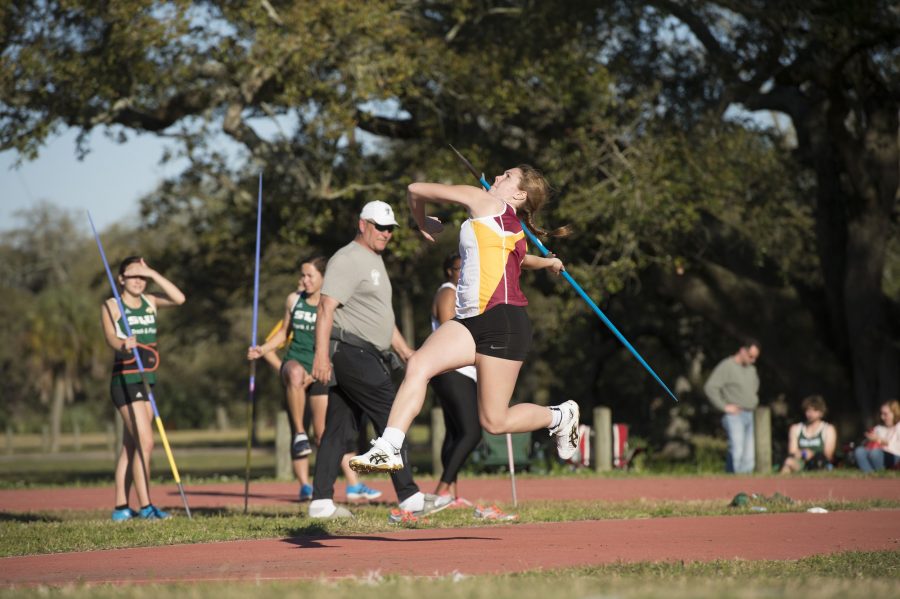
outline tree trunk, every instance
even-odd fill
[[[818,105],[795,123],[801,143],[807,143],[805,161],[813,167],[817,177],[817,238],[832,336],[836,351],[851,371],[854,401],[863,420],[869,420],[878,402],[897,396],[900,380],[897,367],[900,357],[893,341],[897,334],[888,319],[887,300],[882,289],[887,245],[891,232],[891,217],[896,201],[900,171],[898,164],[898,118],[895,110],[876,111],[869,115],[863,132],[852,135],[847,131],[847,111],[839,99],[833,98],[826,108]]]
[[[66,397],[66,383],[64,375],[55,374],[53,382],[50,415],[50,445],[49,449],[51,453],[58,453],[60,448],[61,425]]]
[[[881,367],[883,355],[891,350],[888,325],[884,308],[881,284],[888,227],[888,223],[879,216],[868,214],[850,223],[848,227],[848,257],[844,283],[845,318],[850,347],[853,376],[854,396],[864,418],[874,412],[877,402],[888,399],[890,389],[896,389],[896,368],[891,381],[882,379]]]
[[[415,331],[414,308],[409,291],[405,288],[400,288],[400,322],[398,327],[409,345],[415,348],[416,339],[415,338]]]

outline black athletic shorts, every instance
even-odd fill
[[[307,397],[310,397],[320,395],[328,395],[329,389],[327,385],[316,380],[307,388]]]
[[[518,361],[524,361],[530,348],[532,340],[532,328],[524,306],[516,306],[505,304],[499,304],[477,316],[461,319],[453,319],[467,328],[472,335],[476,345],[476,352],[483,355]]]
[[[115,406],[119,408],[138,401],[149,401],[143,383],[128,383],[113,381],[110,388],[111,397]],[[151,383],[150,387],[152,391],[153,386]]]

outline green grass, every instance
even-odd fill
[[[117,599],[123,597],[139,599],[242,599],[251,595],[255,599],[286,599],[292,597],[326,597],[330,599],[357,599],[361,596],[400,599],[442,598],[493,599],[504,597],[523,599],[565,598],[570,599],[618,598],[713,599],[795,599],[800,596],[821,599],[876,599],[896,597],[900,567],[897,552],[848,552],[839,554],[781,561],[718,561],[702,563],[653,563],[621,564],[541,572],[472,577],[457,575],[434,578],[371,575],[337,581],[300,581],[269,583],[204,583],[128,586],[67,586],[51,591],[54,596],[70,599]],[[44,587],[0,590],[0,595],[29,598],[47,597],[50,592]]]
[[[193,510],[195,517],[191,521],[182,515],[163,522],[131,521],[116,523],[109,521],[109,511],[67,511],[19,514],[15,513],[0,513],[0,556],[4,556],[235,540],[342,534],[365,534],[397,530],[397,526],[387,522],[388,507],[368,505],[354,508],[355,518],[351,520],[312,521],[297,506],[268,506],[254,510],[245,516],[240,509]],[[750,514],[765,517],[765,513],[752,512],[749,508],[731,508],[719,501],[638,501],[623,503],[555,501],[524,503],[518,511],[521,523],[613,519],[622,519]],[[492,523],[474,519],[469,510],[447,510],[429,519],[428,528],[517,525],[513,523]],[[852,502],[814,502],[830,511],[900,508],[900,500],[869,500]],[[805,511],[811,504],[797,502],[792,504],[770,505],[768,513]]]

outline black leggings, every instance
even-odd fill
[[[456,482],[458,473],[471,453],[481,440],[481,428],[478,414],[476,381],[455,371],[450,371],[432,378],[431,383],[441,402],[446,429],[446,433],[441,452],[443,471],[440,481],[448,484]]]

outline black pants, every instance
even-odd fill
[[[446,433],[441,452],[443,470],[441,481],[448,484],[456,481],[459,472],[468,457],[481,440],[481,428],[478,414],[476,381],[455,371],[450,371],[434,377],[431,383],[439,398],[443,411]]]
[[[332,358],[332,363],[337,384],[330,389],[325,428],[316,462],[313,499],[333,499],[334,484],[340,472],[340,462],[346,449],[347,427],[355,427],[363,413],[372,421],[379,437],[383,432],[397,391],[388,370],[380,358],[373,353],[339,341]],[[400,451],[405,468],[391,475],[393,484],[400,502],[420,491],[414,481],[408,457],[408,446],[406,442]]]

